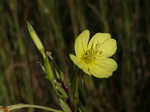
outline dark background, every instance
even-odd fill
[[[82,110],[88,110],[88,112],[149,112],[150,96],[150,41],[150,0],[0,0],[0,105],[9,105],[21,103],[35,104],[53,107],[60,108],[58,103],[57,98],[43,72],[40,65],[42,60],[40,55],[31,39],[27,30],[26,23],[28,21],[32,24],[44,45],[47,51],[51,51],[56,64],[60,70],[64,72],[65,82],[68,86],[71,81],[71,78],[74,73],[73,69],[75,65],[73,65],[68,56],[69,54],[74,52],[74,41],[76,36],[85,29],[89,29],[92,36],[97,32],[109,32],[117,41],[118,47],[116,55],[114,57],[118,64],[118,70],[108,79],[97,79],[93,77],[92,79],[85,75],[85,86],[80,88],[80,103]],[[71,86],[67,87],[71,89]]]

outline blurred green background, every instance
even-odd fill
[[[112,37],[116,39],[118,44],[118,49],[116,54],[114,57],[118,63],[118,70],[108,79],[97,79],[93,77],[91,81],[88,76],[85,75],[85,83],[84,87],[80,87],[80,104],[84,112],[85,108],[90,112],[148,112],[149,108],[150,100],[150,49],[150,1],[146,0],[0,0],[0,105],[10,105],[20,103],[37,104],[56,108],[60,108],[55,94],[50,84],[40,66],[41,60],[41,56],[29,36],[26,25],[26,21],[28,21],[32,24],[43,43],[47,51],[51,51],[57,65],[60,70],[64,71],[66,84],[70,88],[71,79],[75,74],[73,70],[78,70],[69,59],[68,54],[74,52],[74,43],[75,37],[83,30],[88,28],[91,32],[91,36],[97,32],[107,32],[111,33]],[[32,112],[35,110],[27,110]]]

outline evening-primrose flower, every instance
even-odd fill
[[[89,75],[92,75],[98,78],[107,78],[113,75],[111,74],[117,69],[117,65],[116,61],[111,58],[110,57],[114,54],[115,54],[117,47],[116,40],[111,38],[111,35],[108,33],[96,33],[89,41],[90,35],[89,30],[85,30],[76,38],[74,48],[75,46],[75,52],[76,56],[72,54],[69,55],[71,59],[74,63],[75,64],[86,73]]]

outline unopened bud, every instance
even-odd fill
[[[27,24],[28,30],[33,41],[39,51],[42,52],[44,51],[44,48],[42,43],[35,31],[30,23],[27,22]]]

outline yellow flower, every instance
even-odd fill
[[[111,38],[111,35],[108,33],[97,33],[92,37],[90,41],[89,42],[90,35],[89,30],[85,30],[76,38],[75,43],[75,52],[76,56],[72,54],[69,55],[72,61],[81,69],[86,73],[89,75],[92,75],[98,78],[107,78],[113,75],[111,74],[117,69],[117,65],[116,61],[110,58],[113,54],[115,54],[117,47],[116,40]]]

